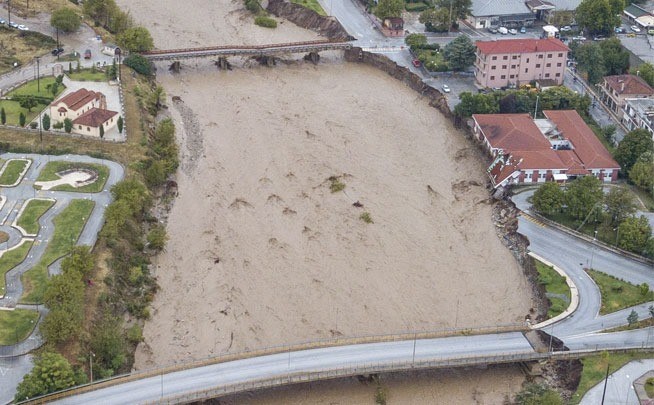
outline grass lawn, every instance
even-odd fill
[[[317,0],[291,0],[292,3],[298,4],[314,11],[318,14],[322,16],[326,16],[326,13],[320,5]]]
[[[12,159],[7,162],[4,170],[0,176],[0,186],[9,186],[14,184],[18,180],[20,175],[26,167],[30,162],[26,160],[14,160]]]
[[[583,220],[574,219],[563,213],[558,213],[553,215],[547,215],[546,218],[558,223],[569,228],[582,233],[591,237],[594,237],[595,230],[598,230],[597,239],[609,245],[615,246],[616,244],[617,231],[613,231],[612,227],[599,226],[602,224],[588,222],[582,227],[578,229]]]
[[[447,63],[443,57],[442,52],[433,50],[417,50],[416,53],[417,57],[422,63],[426,69],[431,71],[435,71],[450,70],[447,67]]]
[[[13,311],[0,311],[0,345],[12,345],[25,339],[30,335],[38,320],[40,314],[36,311],[24,309],[17,309]]]
[[[51,76],[41,78],[37,83],[37,80],[33,80],[28,82],[16,89],[8,93],[7,96],[9,97],[17,95],[29,95],[45,97],[55,97],[60,94],[66,88],[63,85],[59,86],[58,91],[54,96],[48,88],[48,85],[52,85],[55,81],[55,78]]]
[[[6,26],[0,26],[0,43],[5,45],[0,53],[0,74],[14,70],[14,62],[19,65],[24,65],[34,60],[36,56],[44,55],[53,48],[55,41],[51,38],[35,33],[27,35],[23,32],[14,29],[10,29]],[[16,4],[20,2],[12,2],[12,12]]]
[[[33,242],[25,242],[19,247],[8,251],[1,256],[0,257],[0,295],[4,295],[6,279],[5,281],[5,274],[23,261],[27,255],[31,247]]]
[[[40,173],[37,181],[50,181],[57,180],[60,178],[56,173],[71,169],[85,169],[92,170],[98,173],[98,177],[96,181],[88,185],[77,188],[67,184],[62,184],[51,189],[51,190],[62,191],[83,192],[92,193],[102,191],[110,172],[107,166],[96,164],[92,164],[76,162],[60,161],[52,161],[47,163]],[[41,188],[35,185],[35,188],[39,189]]]
[[[37,234],[39,229],[39,224],[38,222],[40,218],[55,202],[51,200],[39,199],[30,200],[18,219],[17,224],[29,234]]]
[[[68,77],[72,80],[77,81],[92,81],[96,82],[107,81],[107,77],[105,73],[96,69],[94,73],[91,69],[81,69],[80,72],[67,73]]]
[[[39,104],[33,108],[31,112],[21,107],[18,102],[9,100],[0,100],[0,108],[5,108],[6,118],[6,124],[8,125],[19,126],[19,116],[22,111],[26,117],[25,124],[26,126],[37,116],[38,112],[43,110],[46,106],[43,104]]]
[[[604,273],[593,270],[586,271],[599,287],[601,294],[601,305],[600,314],[607,314],[636,305],[650,301],[654,298],[654,293],[650,290],[647,294],[643,295],[639,286],[620,280]]]
[[[654,357],[653,353],[617,353],[611,354],[607,352],[599,355],[586,357],[581,360],[583,364],[583,369],[580,382],[576,392],[572,395],[570,403],[574,404],[578,404],[581,400],[586,392],[605,378],[607,365],[609,365],[609,373],[614,372],[632,360],[650,358]]]
[[[648,398],[650,398],[654,397],[654,378],[648,378],[644,386],[645,390],[647,394]]]
[[[540,284],[544,285],[547,293],[554,294],[558,294],[566,296],[568,300],[558,297],[548,297],[551,303],[551,305],[548,311],[548,319],[556,316],[565,311],[569,304],[571,296],[570,290],[563,276],[559,275],[552,267],[546,265],[538,260],[534,260],[539,274],[538,280]]]
[[[72,201],[53,221],[55,228],[54,233],[39,263],[22,275],[22,280],[24,287],[24,292],[20,302],[25,303],[41,303],[44,292],[47,284],[48,276],[47,266],[68,253],[77,240],[94,207],[95,203],[89,200],[78,199]]]

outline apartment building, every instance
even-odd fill
[[[626,74],[622,75],[606,76],[600,87],[600,99],[605,104],[617,115],[624,108],[626,99],[641,98],[649,98],[654,96],[654,91],[640,76]]]
[[[648,98],[636,98],[634,99],[626,99],[623,111],[622,123],[630,130],[639,129],[646,129],[651,135],[654,140],[654,99]]]
[[[476,42],[477,50],[475,65],[475,75],[478,85],[485,88],[498,88],[523,85],[535,80],[552,80],[558,85],[562,85],[569,48],[556,38],[547,38],[545,39],[513,39]]]

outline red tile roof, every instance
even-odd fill
[[[641,77],[634,75],[616,75],[612,76],[606,76],[605,79],[609,87],[619,94],[630,95],[650,95],[654,94],[654,89],[645,82]]]
[[[531,118],[529,114],[524,113],[522,114],[484,114],[480,115],[476,114],[472,117],[479,125],[482,129],[487,140],[493,149],[516,150],[531,150],[546,149],[550,148],[550,143],[542,134]]]
[[[546,117],[555,124],[564,137],[572,142],[574,147],[574,151],[581,161],[586,169],[611,168],[620,168],[619,164],[615,161],[593,132],[585,123],[579,114],[574,110],[548,110],[542,112]]]
[[[92,127],[98,127],[107,121],[111,118],[118,114],[117,112],[108,110],[95,108],[92,108],[78,117],[73,121],[73,125],[80,125]]]
[[[55,102],[54,104],[62,103],[66,105],[70,109],[75,111],[81,108],[85,105],[93,100],[97,100],[98,101],[102,98],[103,94],[99,92],[90,91],[84,88],[82,88],[65,96]]]
[[[565,52],[569,51],[569,48],[556,38],[548,38],[546,39],[514,39],[487,41],[477,41],[476,45],[480,52],[487,55],[490,54],[510,54],[523,53],[546,52]]]

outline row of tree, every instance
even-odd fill
[[[609,36],[613,34],[613,28],[620,25],[620,17],[626,5],[624,0],[582,0],[576,10],[575,17],[579,26],[590,35],[604,35]]]
[[[419,17],[419,21],[424,24],[427,31],[438,32],[447,32],[450,28],[454,28],[458,27],[457,20],[466,18],[470,13],[472,2],[471,0],[437,0],[434,6],[422,12]]]
[[[574,40],[571,44],[571,55],[577,62],[577,69],[587,74],[587,79],[590,84],[595,84],[601,81],[604,76],[609,75],[617,75],[626,73],[629,68],[629,53],[622,46],[620,42],[617,38],[611,38],[604,41],[596,42],[588,42],[580,44]]]
[[[652,230],[646,217],[642,216],[638,217],[634,216],[637,206],[632,194],[628,189],[613,187],[605,195],[602,189],[602,182],[594,176],[584,176],[569,183],[563,188],[554,182],[549,182],[540,186],[533,196],[532,202],[534,210],[548,217],[554,217],[563,214],[582,226],[590,224],[601,230],[600,235],[616,235],[616,240],[606,240],[607,243],[616,243],[620,248],[650,257],[654,257],[654,239],[652,235]]]

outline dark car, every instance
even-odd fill
[[[62,48],[56,48],[52,50],[51,53],[54,56],[58,56],[64,53],[64,49]]]
[[[84,59],[91,59],[92,55],[91,51],[92,50],[88,49],[84,51]]]
[[[9,25],[10,27],[14,28],[18,28],[18,24],[14,22],[10,22]]]

